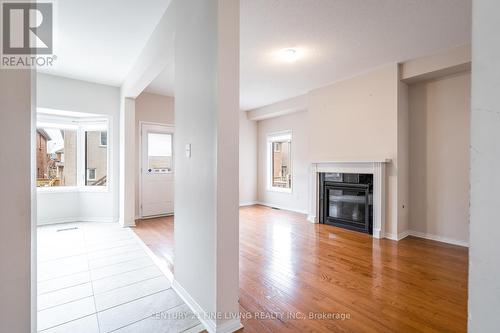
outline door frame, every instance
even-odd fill
[[[174,124],[166,123],[155,122],[145,121],[139,121],[139,151],[138,149],[139,167],[136,172],[139,178],[138,203],[138,215],[135,219],[149,219],[164,216],[170,216],[174,213],[160,215],[150,216],[144,217],[142,209],[142,191],[143,183],[142,185],[143,155],[142,157],[143,149],[142,150],[143,143],[143,137],[142,133],[144,124],[145,125],[159,126],[170,127],[172,130],[173,135],[174,133],[174,138],[172,144],[172,150],[174,173],[175,178],[175,158],[174,154],[175,150],[174,148],[175,138],[175,128]]]

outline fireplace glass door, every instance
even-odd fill
[[[328,203],[329,201],[328,210],[328,216],[335,219],[347,220],[356,224],[364,225],[366,218],[366,194],[364,190],[353,188],[333,188],[328,190]]]
[[[323,223],[367,233],[371,233],[372,222],[371,210],[372,212],[372,194],[369,185],[360,184],[330,183],[327,182],[324,186],[323,201]]]

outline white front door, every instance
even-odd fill
[[[174,200],[174,165],[173,154],[174,128],[171,126],[141,123],[141,200],[140,207],[141,217],[148,217],[162,215],[173,214]]]

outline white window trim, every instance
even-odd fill
[[[68,193],[72,192],[99,193],[106,193],[111,191],[111,177],[110,173],[111,169],[112,143],[110,139],[112,136],[112,116],[98,116],[90,118],[73,118],[41,115],[37,117],[37,127],[44,127],[77,130],[77,186],[37,187],[37,193]],[[107,156],[107,181],[105,186],[86,186],[85,181],[87,171],[85,167],[85,131],[98,131],[107,131],[108,135]]]
[[[292,134],[292,130],[285,131],[275,132],[267,134],[267,152],[266,163],[267,177],[266,181],[267,185],[267,191],[272,192],[277,192],[291,194],[293,193],[294,180],[293,165],[293,149]],[[288,140],[292,143],[290,151],[290,172],[292,179],[290,188],[274,187],[272,181],[272,159],[271,161],[272,151],[273,147],[272,146],[273,142],[280,141],[285,141]]]

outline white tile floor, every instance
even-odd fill
[[[38,268],[38,331],[46,333],[84,333],[127,332],[133,333],[198,332],[204,329],[198,320],[173,290],[169,281],[146,253],[138,238],[129,230],[112,223],[73,223],[38,227]]]

